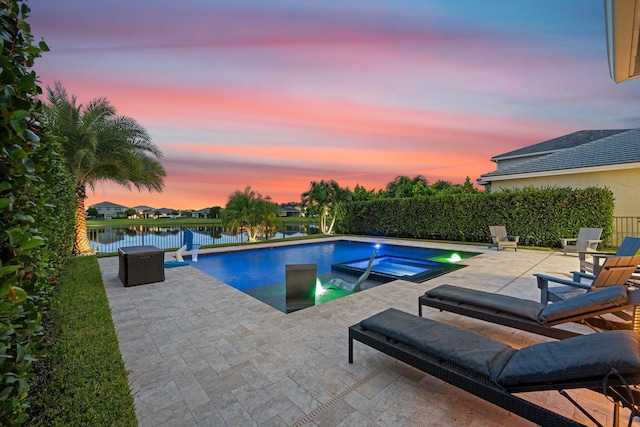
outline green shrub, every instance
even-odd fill
[[[3,0],[0,4],[0,18],[3,30],[0,34],[0,78],[3,89],[0,93],[0,111],[1,115],[0,136],[0,231],[0,425],[15,426],[23,424],[27,418],[29,380],[34,377],[32,363],[40,351],[41,313],[48,307],[48,295],[70,253],[69,246],[74,218],[69,191],[69,182],[64,172],[57,142],[47,140],[39,129],[41,105],[37,98],[42,91],[36,83],[36,73],[30,70],[34,61],[48,47],[42,42],[37,46],[33,45],[29,26],[25,21],[30,9],[20,0]]]
[[[613,196],[610,190],[592,187],[584,189],[560,188],[529,188],[487,193],[440,194],[429,197],[386,199],[361,202],[344,203],[337,212],[337,232],[348,234],[376,235],[425,239],[491,243],[488,225],[505,225],[509,233],[520,236],[520,244],[526,246],[559,247],[561,238],[576,236],[581,227],[602,227],[604,245],[611,238],[613,226]]]

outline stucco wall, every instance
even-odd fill
[[[615,199],[614,216],[620,217],[627,216],[640,217],[640,168],[624,170],[550,176],[522,179],[497,180],[491,182],[491,191],[493,192],[508,188],[519,188],[528,186],[541,187],[570,187],[575,188],[598,187],[607,187],[612,191]]]

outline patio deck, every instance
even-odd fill
[[[539,295],[533,272],[561,276],[578,269],[578,258],[560,253],[519,249],[517,253],[474,246],[410,242],[384,238],[389,243],[474,251],[482,253],[463,262],[469,266],[423,283],[397,281],[287,315],[191,267],[166,269],[164,282],[124,288],[118,277],[118,257],[112,257],[99,260],[123,359],[127,368],[140,426],[385,426],[527,426],[531,423],[359,343],[355,344],[354,364],[347,361],[348,327],[390,306],[417,315],[419,296],[433,287],[446,283],[537,300]],[[479,332],[518,347],[551,339],[485,322],[425,308],[424,316]],[[557,392],[535,392],[522,396],[590,426],[590,421]],[[602,395],[585,390],[568,392],[607,426],[611,423],[612,407]],[[628,417],[628,411],[622,410],[621,417]]]

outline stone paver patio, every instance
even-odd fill
[[[554,252],[528,250],[500,251],[479,246],[467,246],[386,239],[352,238],[362,240],[482,252],[478,256],[465,260],[467,267],[422,283],[396,281],[314,307],[287,315],[189,266],[167,269],[165,282],[124,288],[118,277],[118,257],[112,257],[99,260],[123,359],[127,368],[140,426],[390,426],[530,426],[530,422],[421,372],[359,343],[355,343],[354,364],[347,362],[347,327],[391,306],[417,315],[417,299],[428,289],[446,283],[537,300],[540,296],[532,272],[563,276],[578,268],[577,257]],[[485,334],[517,347],[550,339],[481,321],[425,308],[424,316]],[[521,396],[590,426],[590,421],[557,392],[535,392]],[[612,407],[601,394],[580,390],[568,392],[607,426],[611,423]]]

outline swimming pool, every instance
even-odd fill
[[[200,255],[197,264],[190,261],[190,265],[205,273],[230,285],[284,312],[285,278],[285,264],[317,264],[317,272],[320,282],[324,283],[337,276],[346,280],[355,280],[365,269],[376,243],[348,241],[332,241],[279,247],[272,247],[205,255]],[[365,289],[398,279],[417,281],[423,281],[462,267],[462,264],[446,262],[455,251],[381,244],[378,249],[370,277],[361,288]],[[317,300],[316,304],[350,294],[341,290],[331,290]],[[462,260],[478,254],[472,252],[456,251]]]

